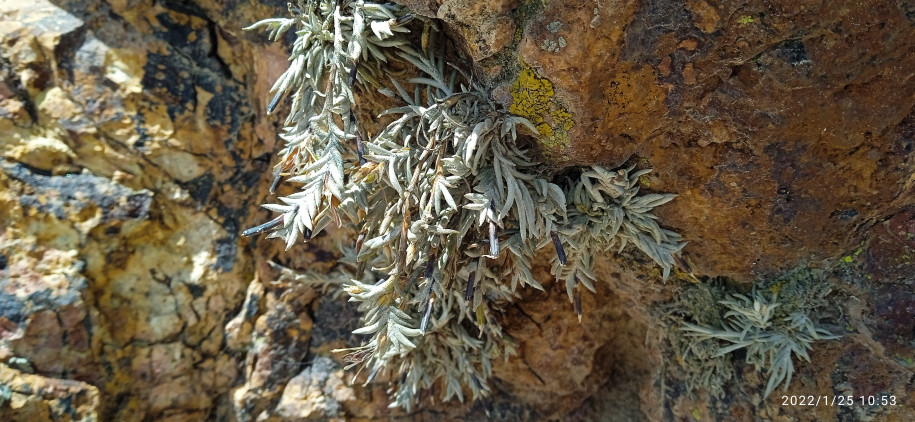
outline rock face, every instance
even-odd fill
[[[661,323],[660,312],[692,278],[682,271],[666,283],[634,253],[615,254],[600,264],[598,293],[584,296],[585,320],[579,325],[562,288],[548,283],[546,292],[524,291],[503,316],[503,327],[518,342],[519,356],[496,366],[491,399],[470,403],[423,401],[414,414],[388,409],[384,385],[356,385],[333,349],[356,345],[357,313],[338,298],[304,287],[277,266],[329,273],[339,257],[330,234],[284,252],[278,241],[240,239],[239,231],[263,221],[268,214],[257,209],[267,193],[281,119],[264,116],[268,90],[287,65],[285,47],[240,30],[252,22],[283,13],[284,2],[8,0],[0,4],[0,417],[12,421],[75,420],[324,420],[328,419],[667,420],[710,419],[913,420],[915,353],[915,270],[910,259],[915,252],[915,8],[910,3],[869,1],[803,5],[794,2],[636,1],[626,2],[402,0],[417,13],[438,19],[466,63],[506,108],[533,121],[541,134],[542,155],[557,168],[591,163],[653,167],[642,189],[680,194],[676,200],[658,209],[660,221],[689,240],[683,256],[694,277],[728,276],[736,286],[799,266],[821,267],[841,305],[827,324],[842,339],[816,343],[809,363],[799,361],[791,386],[764,400],[765,377],[735,358],[737,377],[725,399],[687,391],[676,357],[663,340],[673,329]],[[781,395],[854,396],[853,406],[782,407]],[[860,403],[861,398],[894,396],[898,406]]]
[[[246,90],[217,53],[221,40],[211,22],[192,8],[178,11],[150,4],[3,2],[3,118],[0,123],[4,160],[0,173],[2,272],[2,347],[3,359],[26,359],[38,375],[10,379],[14,394],[28,397],[9,401],[0,413],[24,420],[91,420],[93,415],[106,420],[161,419],[201,420],[216,414],[217,402],[225,399],[238,375],[238,357],[225,353],[224,325],[241,301],[253,267],[236,240],[249,208],[250,197],[267,163],[249,159],[265,153],[256,136]],[[29,377],[56,389],[45,377],[68,380],[72,404],[64,404],[65,394],[44,394],[34,387],[17,390],[17,385],[32,384]]]

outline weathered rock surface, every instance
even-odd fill
[[[692,242],[686,249],[696,272],[745,279],[786,269],[803,262],[832,257],[859,244],[867,228],[912,202],[912,126],[915,120],[915,42],[911,4],[851,2],[842,7],[799,6],[794,2],[587,2],[546,2],[533,12],[529,3],[519,1],[483,2],[474,8],[461,7],[463,1],[453,0],[427,12],[445,20],[487,74],[511,75],[501,88],[508,93],[503,103],[538,124],[553,156],[569,164],[604,163],[615,167],[628,161],[655,168],[650,188],[679,194],[676,204],[663,210],[661,217]],[[522,33],[515,44],[499,39],[490,42],[493,15],[513,17]],[[517,54],[496,54],[503,49],[517,49]]]
[[[816,343],[809,363],[799,362],[790,388],[762,400],[765,377],[735,358],[739,381],[723,400],[687,392],[674,355],[664,349],[657,311],[691,278],[682,272],[666,283],[640,256],[626,252],[601,262],[598,294],[584,296],[585,318],[579,325],[561,286],[546,283],[547,292],[526,292],[502,317],[507,332],[518,341],[519,356],[495,367],[494,397],[475,403],[443,403],[426,399],[412,415],[388,408],[384,385],[356,385],[332,349],[354,345],[357,313],[343,302],[285,279],[272,261],[296,270],[330,271],[339,257],[329,235],[284,253],[276,241],[239,239],[239,231],[267,217],[258,207],[266,194],[280,121],[264,116],[267,90],[286,66],[285,48],[239,29],[257,20],[282,13],[284,2],[7,0],[0,5],[0,417],[12,421],[75,420],[450,420],[691,420],[915,420],[915,331],[915,200],[915,7],[908,3],[871,1],[834,3],[685,1],[575,2],[403,0],[418,13],[434,17],[506,108],[531,120],[540,129],[543,153],[558,165],[631,163],[655,169],[643,182],[644,189],[681,195],[658,211],[663,225],[679,232],[690,242],[683,252],[695,276],[731,276],[737,285],[799,266],[826,267],[833,289],[845,297],[829,328],[843,336],[840,340]],[[901,406],[781,406],[780,395],[894,395]]]

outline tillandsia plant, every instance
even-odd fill
[[[349,350],[348,361],[368,368],[368,381],[381,377],[395,382],[394,405],[411,406],[424,391],[440,380],[443,399],[463,398],[467,387],[475,398],[487,392],[492,359],[514,354],[514,341],[503,332],[497,318],[502,306],[510,301],[519,285],[543,289],[531,272],[535,252],[551,243],[555,249],[553,273],[565,282],[581,318],[580,285],[593,290],[593,258],[618,242],[622,248],[631,241],[668,272],[683,243],[675,233],[659,228],[650,210],[672,199],[673,195],[638,195],[638,178],[647,170],[588,168],[577,178],[554,184],[543,165],[533,162],[518,131],[537,132],[531,123],[500,108],[485,89],[473,83],[457,68],[446,63],[432,31],[424,31],[418,47],[405,38],[408,21],[418,19],[401,6],[363,1],[316,0],[290,6],[291,18],[264,20],[248,29],[266,27],[274,40],[296,27],[290,67],[276,83],[268,112],[272,112],[284,95],[293,95],[271,194],[281,179],[302,185],[301,190],[264,207],[281,215],[242,234],[249,236],[270,230],[270,236],[284,238],[288,248],[333,223],[351,230],[356,239],[343,254],[356,267],[345,289],[364,314],[365,326],[355,332],[372,336],[365,345]],[[354,115],[354,87],[377,91],[404,103],[382,113],[395,119],[373,137],[363,137]],[[395,61],[417,73],[388,69]],[[387,87],[380,83],[382,74],[392,76]]]

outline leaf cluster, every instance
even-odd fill
[[[753,364],[758,369],[765,369],[770,374],[764,394],[765,398],[781,383],[786,390],[790,383],[794,369],[793,357],[797,355],[809,363],[810,359],[808,352],[814,341],[839,338],[827,330],[816,325],[809,315],[810,309],[794,306],[786,310],[781,310],[783,304],[779,302],[778,293],[773,293],[769,299],[761,292],[755,290],[748,296],[741,294],[731,294],[728,299],[719,302],[726,309],[720,326],[710,326],[688,323],[684,323],[681,329],[696,341],[713,340],[719,345],[717,352],[711,357],[719,357],[741,349],[746,349],[746,361]]]
[[[283,158],[275,167],[275,180],[271,188],[271,194],[282,177],[291,176],[286,181],[303,185],[301,190],[289,196],[279,198],[282,204],[268,204],[263,207],[282,215],[267,223],[245,232],[249,235],[273,229],[269,236],[283,238],[289,250],[301,235],[308,238],[337,217],[333,210],[341,201],[345,190],[344,161],[348,140],[362,141],[353,114],[355,99],[352,87],[355,82],[379,86],[377,78],[384,70],[389,57],[385,49],[407,44],[401,34],[407,31],[403,24],[410,16],[402,6],[369,2],[341,2],[333,0],[301,1],[296,5],[289,4],[290,18],[267,19],[250,26],[245,30],[266,29],[271,40],[279,40],[289,29],[296,28],[296,37],[289,59],[290,65],[272,87],[273,99],[267,107],[268,113],[272,113],[284,95],[291,95],[291,112],[286,116],[284,134],[285,146],[279,153]]]
[[[568,242],[568,265],[557,257],[553,262],[553,271],[559,280],[565,280],[570,299],[575,297],[577,286],[582,285],[593,292],[595,276],[592,271],[594,258],[618,246],[620,251],[629,244],[634,245],[661,266],[665,280],[674,264],[674,257],[685,244],[677,233],[660,227],[651,211],[656,207],[671,201],[676,195],[672,194],[657,194],[639,195],[639,178],[652,170],[648,169],[634,171],[634,167],[613,171],[598,167],[591,167],[581,173],[577,180],[565,187],[564,192],[569,192],[567,209],[568,221],[559,231]]]

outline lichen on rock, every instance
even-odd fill
[[[538,75],[534,68],[522,62],[520,71],[516,80],[512,84],[510,90],[513,99],[508,110],[514,114],[528,119],[534,124],[539,134],[538,140],[542,143],[546,152],[561,151],[569,146],[569,132],[575,124],[570,112],[554,89],[552,83],[547,79]]]

